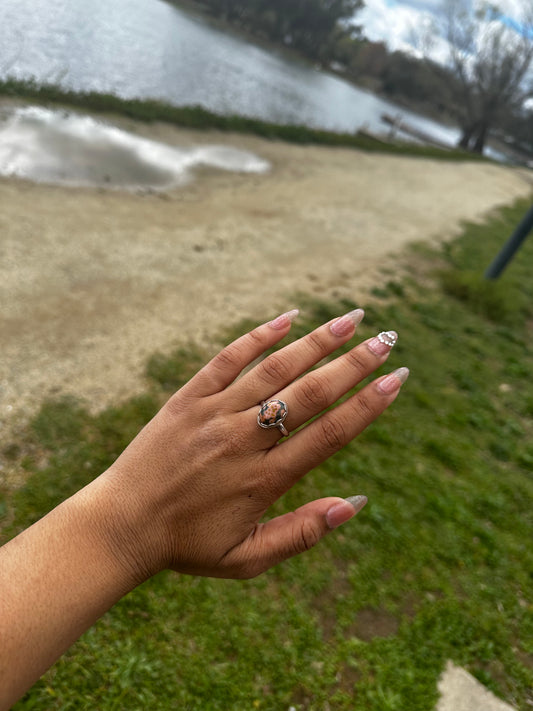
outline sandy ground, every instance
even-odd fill
[[[218,143],[245,148],[270,161],[272,170],[260,176],[201,170],[190,184],[163,194],[131,194],[93,189],[60,188],[7,179],[0,180],[0,443],[5,443],[45,396],[72,392],[97,409],[143,388],[143,371],[148,355],[186,341],[212,342],[222,325],[237,323],[242,316],[267,320],[286,308],[296,306],[296,292],[358,299],[362,305],[383,264],[394,265],[394,256],[410,241],[446,239],[456,232],[462,219],[479,219],[489,210],[532,192],[531,177],[527,172],[492,165],[449,163],[360,153],[353,150],[295,146],[248,137],[185,131],[162,125],[145,126],[121,120],[122,127],[171,144]]]

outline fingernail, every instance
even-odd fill
[[[267,324],[272,328],[276,330],[281,330],[285,328],[296,319],[299,314],[299,309],[294,309],[279,316]]]
[[[335,320],[330,326],[330,331],[337,336],[345,336],[352,332],[355,327],[357,327],[364,317],[364,311],[361,309],[356,309]]]
[[[334,529],[351,519],[367,504],[368,500],[366,496],[360,495],[356,495],[347,498],[342,502],[333,505],[326,514],[326,521],[329,528]]]
[[[401,367],[383,378],[377,384],[378,389],[384,394],[389,395],[397,391],[406,381],[409,376],[409,369],[405,367]]]
[[[367,344],[367,346],[372,353],[379,356],[387,354],[396,343],[398,339],[398,334],[394,331],[385,331],[380,333],[375,337],[370,340]]]

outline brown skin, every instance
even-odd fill
[[[264,430],[257,425],[258,404],[263,400],[278,396],[290,406],[285,424],[290,433],[339,399],[384,362],[390,349],[378,356],[364,343],[311,373],[299,377],[354,335],[353,316],[337,319],[265,359],[237,380],[242,370],[288,333],[291,319],[287,315],[261,326],[224,349],[169,401],[106,472],[0,550],[0,709],[8,708],[89,627],[120,598],[156,572],[169,568],[185,574],[247,579],[315,545],[328,531],[355,515],[355,508],[342,498],[330,497],[311,502],[292,512],[260,524],[267,509],[302,476],[354,438],[396,398],[403,379],[394,375],[381,377],[282,442],[278,429]],[[331,332],[332,323],[342,335]]]

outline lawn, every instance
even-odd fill
[[[331,535],[309,553],[279,566],[253,581],[242,582],[201,579],[162,573],[130,594],[79,641],[14,708],[18,711],[33,709],[119,709],[264,710],[297,709],[379,711],[429,711],[437,701],[437,680],[448,658],[465,667],[495,693],[522,710],[533,706],[533,337],[533,236],[529,239],[500,280],[486,285],[481,274],[528,207],[524,201],[505,209],[483,225],[466,225],[462,235],[439,250],[413,246],[365,303],[321,303],[301,295],[302,316],[293,329],[296,336],[357,304],[368,312],[357,337],[365,338],[380,330],[395,328],[401,336],[386,368],[408,365],[412,373],[395,405],[354,442],[300,483],[276,505],[273,515],[320,496],[366,494],[370,502],[358,517]],[[24,442],[27,485],[0,498],[4,538],[14,534],[108,466],[169,392],[195,371],[205,354],[186,344],[173,354],[155,354],[147,366],[147,393],[94,416],[73,399],[44,403]],[[13,445],[3,455],[17,458],[20,447]],[[227,340],[248,325],[236,323]]]

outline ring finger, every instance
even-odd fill
[[[360,344],[345,354],[317,369],[310,372],[281,390],[271,400],[275,401],[264,416],[263,409],[258,421],[266,422],[269,415],[270,430],[266,432],[257,425],[254,440],[266,450],[278,441],[285,432],[284,428],[290,432],[296,429],[332,405],[385,362],[397,339],[397,334],[393,331],[386,331]],[[276,414],[281,416],[285,408],[287,412],[282,422],[276,423]],[[252,412],[257,413],[255,408],[245,412],[248,419]],[[287,406],[277,407],[277,399]]]

